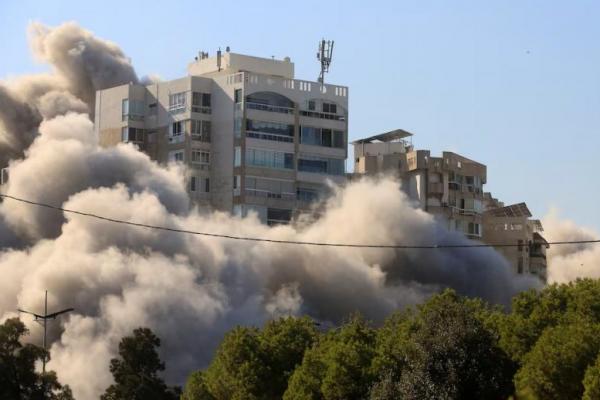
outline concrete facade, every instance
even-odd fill
[[[506,206],[486,192],[485,205],[486,209],[483,214],[483,242],[496,245],[496,250],[502,254],[511,265],[515,272],[521,274],[534,274],[546,282],[547,272],[546,250],[549,247],[547,241],[542,237],[543,227],[539,220],[531,219],[532,215],[525,203],[520,203]]]
[[[180,162],[185,164],[188,191],[195,204],[211,209],[229,211],[242,216],[255,211],[263,222],[271,224],[284,223],[310,207],[312,203],[325,195],[328,189],[327,182],[344,183],[348,130],[348,87],[293,79],[294,65],[289,59],[279,60],[254,57],[227,52],[214,57],[201,53],[188,67],[188,77],[146,85],[129,84],[100,91],[96,93],[95,128],[102,146],[113,146],[121,142],[132,142],[159,163]]]
[[[450,230],[459,231],[469,237],[480,240],[482,233],[483,187],[487,178],[486,166],[477,162],[452,152],[443,152],[441,157],[432,157],[429,150],[414,150],[411,133],[399,129],[353,142],[354,148],[354,173],[360,175],[393,174],[401,183],[401,187],[418,207],[434,215],[439,222]]]

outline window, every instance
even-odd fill
[[[237,115],[234,119],[234,134],[236,138],[240,138],[241,136],[242,122],[242,118],[238,116]]]
[[[248,119],[246,122],[246,136],[249,137],[258,139],[288,142],[293,142],[294,134],[294,125],[273,122],[253,120]]]
[[[337,105],[333,103],[329,103],[323,102],[322,107],[322,111],[325,113],[337,114]]]
[[[190,190],[191,192],[195,192],[196,190],[196,177],[194,176],[193,175],[190,179]]]
[[[319,128],[307,126],[301,126],[300,131],[300,143],[304,144],[329,147],[344,148],[344,132],[340,131],[323,128]]]
[[[247,165],[270,168],[293,169],[294,167],[294,155],[290,153],[286,153],[274,151],[258,149],[246,148],[246,161]]]
[[[148,114],[151,116],[156,116],[157,114],[157,103],[152,103],[148,105]]]
[[[193,92],[192,95],[192,112],[197,112],[201,113],[210,114],[211,112],[211,94],[207,93]]]
[[[335,175],[343,175],[345,172],[345,165],[343,159],[326,158],[317,156],[305,155],[300,155],[298,162],[298,170],[304,172],[319,173]]]
[[[203,120],[191,120],[191,132],[192,140],[194,140],[206,142],[210,142],[211,138],[211,122]]]
[[[170,151],[168,157],[169,161],[182,162],[184,161],[184,151],[182,150],[179,150],[175,151]]]
[[[518,261],[518,265],[517,270],[518,274],[522,274],[523,272],[523,257],[519,257]]]
[[[267,213],[267,224],[270,225],[287,224],[291,219],[291,210],[284,209],[268,208]]]
[[[242,102],[242,89],[235,89],[234,94],[234,102],[237,104]]]
[[[241,164],[241,148],[240,146],[236,146],[234,149],[234,165],[235,167],[239,167]]]
[[[318,200],[319,198],[319,194],[317,190],[305,188],[298,188],[297,191],[297,198],[299,201],[310,202],[308,203],[313,202]]]
[[[314,100],[310,100],[309,102],[308,100],[308,110],[313,111],[315,111],[316,107],[315,106],[315,102]]]
[[[478,223],[469,222],[468,225],[468,234],[476,236],[480,236],[480,224]]]
[[[191,159],[192,163],[207,164],[209,164],[210,160],[210,153],[205,151],[193,150],[192,149],[191,155]]]
[[[181,93],[170,94],[169,97],[169,111],[171,111],[182,110],[186,108],[186,93],[184,92],[179,92]]]
[[[123,127],[122,130],[122,141],[125,142],[143,142],[144,140],[144,130],[140,128],[128,127]]]
[[[236,175],[234,176],[233,185],[233,189],[237,189],[240,188],[240,179],[241,179],[240,175]]]
[[[184,131],[184,121],[182,121],[172,122],[170,132],[170,136],[176,136],[183,135]]]
[[[210,192],[210,182],[209,178],[206,178],[205,181],[205,192],[208,193]]]
[[[122,120],[124,120],[128,119],[129,111],[129,100],[127,99],[123,99],[122,102]]]

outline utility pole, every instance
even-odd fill
[[[44,314],[42,315],[20,309],[17,311],[24,313],[34,316],[34,321],[39,323],[43,328],[43,347],[44,351],[43,364],[42,372],[45,373],[47,348],[47,324],[48,320],[54,320],[60,315],[74,310],[74,308],[70,308],[59,311],[54,313],[48,314],[48,307],[47,300],[48,292],[46,289],[45,293],[44,308]]]

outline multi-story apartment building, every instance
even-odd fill
[[[294,79],[294,64],[287,57],[282,60],[253,57],[220,50],[213,58],[202,52],[188,67],[188,76],[175,80],[144,85],[130,84],[99,91],[96,95],[95,128],[102,146],[113,146],[120,142],[132,142],[159,163],[180,162],[186,165],[186,178],[189,194],[196,204],[245,216],[252,211],[256,212],[262,221],[271,224],[287,222],[328,191],[328,180],[338,183],[345,182],[345,160],[347,156],[348,109],[348,87]]]
[[[512,266],[514,271],[520,274],[534,274],[545,282],[547,274],[546,250],[549,246],[541,234],[543,227],[540,220],[531,219],[532,215],[526,204],[522,203],[506,206],[486,192],[484,204],[486,209],[483,214],[483,242],[496,245],[496,250],[502,254]]]
[[[450,230],[459,231],[472,238],[482,238],[483,186],[486,182],[486,166],[452,152],[443,152],[442,157],[432,157],[429,150],[414,150],[411,140],[413,134],[399,129],[393,131],[354,141],[354,173],[371,175],[382,174],[394,174],[402,183],[401,187],[420,208],[434,215],[436,219]]]

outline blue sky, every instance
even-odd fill
[[[166,79],[183,76],[187,64],[200,49],[213,52],[219,47],[231,46],[232,51],[260,56],[292,57],[298,78],[316,80],[319,71],[315,57],[317,41],[323,37],[336,40],[334,59],[327,81],[350,86],[350,139],[401,127],[414,133],[414,145],[437,154],[444,150],[454,151],[488,165],[488,190],[507,203],[526,201],[536,216],[542,216],[556,206],[563,216],[600,230],[600,182],[598,171],[600,160],[600,14],[599,1],[318,1],[288,2],[256,1],[181,1],[161,2],[139,1],[0,1],[0,79],[47,69],[30,58],[25,31],[29,21],[35,20],[53,26],[72,19],[101,37],[118,43],[131,58],[139,75],[154,73]]]

